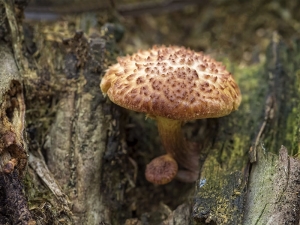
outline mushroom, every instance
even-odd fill
[[[123,107],[134,111],[146,113],[148,117],[152,118],[156,120],[159,133],[163,146],[167,154],[154,159],[147,165],[145,175],[147,180],[155,184],[165,184],[176,178],[184,182],[193,182],[198,178],[199,172],[199,151],[195,145],[186,140],[181,130],[182,125],[187,121],[197,119],[221,117],[229,114],[233,111],[237,109],[241,101],[241,96],[239,88],[231,75],[225,68],[225,66],[205,54],[181,47],[175,46],[154,46],[152,49],[140,51],[130,56],[117,58],[118,63],[109,68],[103,78],[100,85],[102,92],[108,96],[112,102]]]

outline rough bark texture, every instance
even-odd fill
[[[105,56],[110,40],[106,40],[99,34],[95,33],[87,41],[82,32],[70,33],[73,37],[62,40],[52,42],[47,41],[48,36],[40,36],[39,40],[43,43],[43,50],[36,62],[43,67],[37,70],[36,78],[29,76],[25,86],[31,102],[27,103],[34,112],[28,114],[28,118],[33,129],[37,129],[35,123],[36,115],[40,118],[45,117],[49,113],[51,118],[45,118],[48,126],[45,134],[39,135],[42,140],[42,146],[37,146],[36,153],[32,151],[32,158],[44,155],[49,171],[45,170],[42,174],[36,172],[39,167],[34,159],[29,161],[29,165],[46,184],[59,202],[68,215],[67,223],[82,224],[97,224],[110,221],[107,207],[103,202],[105,196],[101,194],[101,179],[103,179],[101,171],[103,167],[102,160],[109,136],[114,136],[114,131],[110,132],[116,124],[113,124],[113,119],[109,111],[110,103],[105,103],[103,96],[99,91],[100,74],[103,72],[104,60],[110,58]],[[46,111],[42,111],[34,104],[41,101],[45,104],[52,102],[51,106]],[[40,99],[36,99],[40,91],[36,89],[35,84],[45,91],[44,95],[39,95]],[[73,22],[65,22],[66,32],[71,32],[67,27]],[[58,184],[53,186],[51,181],[47,182],[49,176]],[[56,28],[55,23],[48,28]],[[56,50],[52,51],[54,43]],[[39,150],[43,154],[36,154]],[[57,188],[59,193],[65,193],[57,195]],[[114,51],[110,49],[110,54]]]
[[[11,47],[12,43],[8,43],[3,40],[5,37],[5,33],[2,33],[2,39],[0,42],[0,103],[0,224],[35,224],[29,211],[27,201],[23,191],[22,179],[27,161],[27,145],[24,139],[25,117],[25,105],[23,91],[22,78]],[[7,30],[12,29],[11,26],[13,22],[11,24],[6,18],[14,17],[13,6],[8,2],[0,2],[0,8],[6,10],[1,10],[0,16],[0,20],[3,21],[2,25],[2,29]],[[8,34],[6,36],[12,38],[12,35]]]
[[[100,92],[99,83],[106,68],[120,54],[116,48],[123,31],[119,25],[107,22],[115,19],[112,12],[86,13],[68,16],[63,20],[52,22],[22,21],[22,10],[27,1],[10,1],[2,0],[0,58],[1,64],[0,81],[0,224],[163,224],[167,225],[184,224],[299,224],[300,208],[299,204],[300,164],[298,157],[300,134],[299,129],[300,97],[300,42],[294,39],[289,46],[281,42],[277,35],[273,35],[264,63],[242,68],[233,64],[228,65],[240,86],[244,99],[239,110],[224,118],[205,120],[187,123],[184,129],[188,139],[201,144],[201,174],[196,184],[186,184],[176,181],[164,186],[153,186],[144,179],[145,165],[154,157],[162,154],[161,148],[154,122],[139,114],[129,112],[111,104]],[[26,134],[24,139],[24,121],[26,103]]]
[[[293,158],[288,156],[287,150],[283,145],[279,151],[279,156],[271,153],[264,153],[263,149],[259,149],[257,165],[252,170],[247,196],[248,201],[246,206],[244,220],[244,224],[248,225],[253,224],[295,224],[299,223],[299,182],[300,164],[299,160]]]

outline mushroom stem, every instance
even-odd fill
[[[181,129],[182,121],[178,120],[174,120],[162,117],[156,117],[157,125],[160,137],[163,145],[167,153],[171,155],[176,161],[183,170],[179,170],[178,174],[177,174],[176,178],[184,182],[191,182],[195,181],[198,177],[199,171],[199,154],[197,150],[193,144],[188,142],[184,136]]]

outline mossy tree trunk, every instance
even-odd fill
[[[234,73],[243,93],[243,101],[239,110],[224,118],[210,119],[188,123],[184,128],[188,138],[201,144],[201,174],[196,184],[184,184],[176,181],[164,186],[154,186],[145,180],[143,172],[147,163],[153,158],[162,153],[154,121],[145,120],[143,115],[125,111],[110,103],[100,92],[99,83],[106,68],[120,54],[116,48],[116,37],[122,32],[117,25],[109,23],[111,12],[96,14],[82,14],[54,22],[22,22],[22,17],[24,2],[20,1],[14,5],[9,1],[1,0],[1,27],[3,31],[1,38],[0,110],[0,222],[4,224],[78,224],[269,224],[299,224],[300,161],[296,158],[300,148],[300,106],[299,102],[300,82],[300,42],[295,40],[290,47],[282,43],[275,34],[266,55],[267,62],[243,68],[228,63],[228,68]],[[21,202],[13,213],[15,197]],[[24,184],[25,195],[21,190]]]

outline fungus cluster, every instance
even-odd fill
[[[226,70],[225,66],[206,55],[183,47],[173,46],[168,47],[164,46],[154,46],[152,49],[140,51],[130,56],[118,58],[118,63],[110,67],[107,71],[101,82],[100,86],[103,93],[107,94],[111,101],[123,107],[134,111],[146,113],[151,118],[156,120],[161,140],[167,154],[154,159],[147,166],[145,174],[148,181],[157,184],[165,184],[171,181],[175,177],[180,180],[186,182],[190,182],[195,181],[198,177],[199,170],[198,149],[191,143],[187,142],[181,130],[182,124],[187,121],[196,119],[220,117],[227,115],[238,108],[241,101],[241,96],[239,88],[230,73]]]

